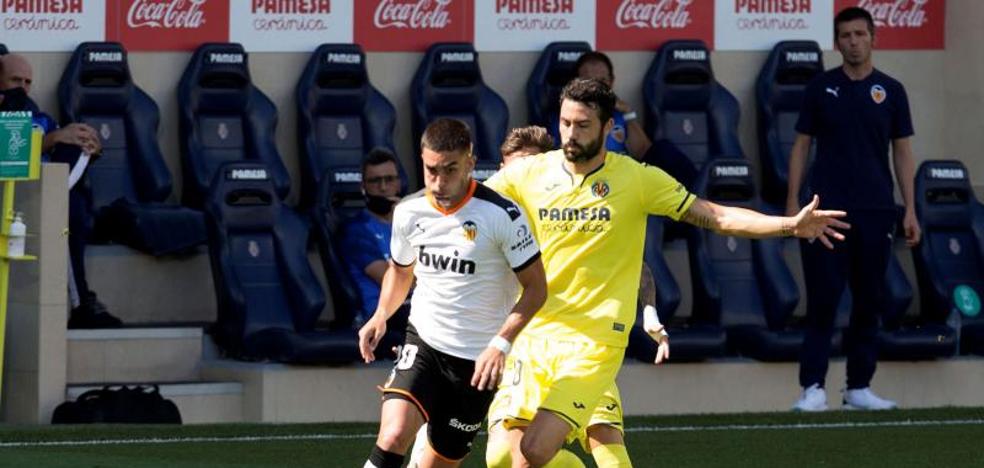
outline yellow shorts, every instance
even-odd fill
[[[623,409],[617,385],[613,382],[609,388],[604,393],[596,406],[586,427],[578,429],[573,436],[579,441],[586,452],[590,453],[587,437],[587,427],[603,424],[611,426],[615,428],[624,434]]]
[[[568,422],[572,428],[569,440],[583,438],[588,425],[603,423],[622,428],[622,408],[615,380],[623,359],[624,349],[595,343],[570,341],[546,340],[521,334],[514,344],[507,360],[503,378],[489,411],[489,427],[501,421],[506,428],[528,425],[539,409],[549,410]]]

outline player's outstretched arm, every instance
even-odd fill
[[[818,210],[819,197],[815,195],[812,201],[794,216],[771,216],[744,208],[721,205],[702,199],[697,199],[680,219],[701,228],[710,229],[722,234],[742,237],[759,238],[782,236],[792,236],[808,239],[818,239],[829,248],[834,248],[831,239],[842,241],[845,237],[838,229],[846,230],[850,228],[849,224],[838,219],[847,215],[844,211]]]
[[[541,259],[537,258],[535,261],[516,273],[518,280],[522,287],[522,293],[499,331],[476,361],[475,368],[470,384],[480,390],[490,390],[496,388],[505,366],[505,358],[511,348],[511,344],[537,311],[541,308],[546,300],[547,290],[544,268]]]
[[[386,332],[386,322],[396,311],[404,301],[409,293],[413,280],[413,265],[403,266],[397,264],[391,260],[383,278],[378,306],[373,315],[359,331],[359,346],[361,355],[367,364],[375,360],[373,352]]]

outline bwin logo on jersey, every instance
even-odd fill
[[[418,259],[418,263],[426,267],[432,267],[436,270],[444,271],[448,271],[461,274],[475,274],[476,264],[474,261],[457,257],[459,252],[455,251],[453,256],[448,256],[437,253],[429,253],[425,251],[426,246],[419,246]]]

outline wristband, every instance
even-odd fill
[[[505,354],[507,354],[510,352],[512,344],[506,339],[499,335],[495,335],[489,342],[488,347],[494,348],[500,351]]]
[[[643,314],[643,327],[646,332],[650,334],[658,334],[661,336],[669,336],[665,328],[659,320],[655,307],[648,305],[644,307]]]
[[[628,112],[623,114],[623,120],[627,123],[631,121],[636,120],[638,117],[636,112],[632,111],[633,112]]]

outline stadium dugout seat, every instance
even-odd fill
[[[671,40],[660,47],[643,80],[643,90],[646,114],[646,131],[652,140],[668,139],[690,158],[699,171],[707,160],[719,157],[744,158],[737,134],[740,111],[737,99],[715,80],[710,61],[710,52],[701,40]]]
[[[182,156],[183,190],[182,199],[184,204],[194,208],[202,205],[215,171],[222,163],[237,161],[256,161],[264,163],[279,197],[286,197],[290,187],[289,175],[275,146],[277,111],[272,101],[252,84],[248,64],[248,56],[239,43],[206,43],[197,48],[182,76],[178,86],[179,142]]]
[[[791,148],[796,136],[796,124],[806,86],[813,77],[824,71],[822,51],[816,41],[781,41],[775,45],[765,62],[759,74],[755,85],[758,123],[757,127],[760,165],[762,165],[762,186],[761,197],[766,203],[785,207],[788,181],[788,160]]]
[[[332,302],[334,315],[329,327],[333,330],[344,330],[353,328],[357,315],[371,315],[372,311],[364,311],[359,290],[342,258],[336,239],[345,216],[339,214],[339,197],[335,196],[331,178],[323,178],[312,213],[314,233]],[[402,344],[405,336],[406,317],[396,313],[388,322],[389,327],[386,334],[376,349],[376,356],[379,360],[392,358],[391,348]],[[344,209],[353,210],[357,208],[349,204]]]
[[[202,212],[164,203],[171,193],[172,179],[157,143],[159,111],[155,102],[133,82],[127,60],[127,53],[121,44],[113,42],[86,42],[79,45],[71,56],[58,85],[58,98],[63,124],[82,122],[96,129],[103,146],[102,155],[87,167],[86,175],[80,182],[90,195],[95,220],[92,242],[114,241],[156,255],[183,250],[204,243],[206,236]]]
[[[802,329],[790,327],[790,320],[800,298],[799,290],[782,256],[782,240],[777,238],[756,240],[722,235],[709,230],[696,230],[691,236],[688,243],[694,298],[694,310],[705,316],[707,321],[720,323],[726,331],[729,349],[741,355],[763,361],[794,361],[798,359],[803,340]],[[706,163],[696,184],[697,195],[713,202],[759,210],[761,203],[756,194],[751,164],[743,159],[717,159]]]
[[[298,117],[297,125],[302,184],[301,188],[300,207],[313,206],[323,177],[332,178],[333,195],[361,201],[361,160],[372,148],[381,147],[395,153],[393,134],[396,122],[396,108],[370,83],[367,73],[364,53],[358,44],[322,44],[312,54],[296,86]],[[406,178],[401,166],[401,175],[405,184]]]
[[[530,124],[545,127],[554,139],[555,144],[559,145],[559,113],[560,107],[559,98],[563,87],[576,75],[575,64],[582,54],[592,50],[590,44],[586,42],[552,42],[546,46],[535,65],[526,85],[526,95],[528,110],[528,119]]]
[[[907,316],[906,313],[914,297],[913,289],[895,254],[890,257],[886,278],[883,307],[880,316],[882,325],[878,336],[879,358],[885,360],[928,360],[953,356],[957,351],[957,330],[947,325],[948,314],[921,307],[915,316]]]
[[[681,290],[666,261],[662,250],[666,219],[656,216],[650,216],[647,223],[645,246],[643,256],[644,265],[648,266],[653,276],[656,287],[656,308],[661,322],[666,325],[672,341],[672,361],[692,361],[723,355],[725,338],[724,331],[718,327],[708,326],[689,327],[685,319],[675,317],[682,297]],[[657,343],[646,334],[643,328],[642,310],[638,309],[635,324],[630,333],[627,355],[645,362],[653,362],[657,349]]]
[[[419,141],[427,125],[434,120],[443,117],[454,118],[464,121],[471,129],[473,140],[473,150],[477,160],[474,176],[479,180],[484,180],[497,171],[501,160],[498,148],[504,139],[507,131],[509,111],[504,100],[484,83],[478,61],[478,54],[471,43],[436,43],[428,48],[414,76],[411,87],[412,123],[413,148],[419,148]],[[420,157],[414,157],[417,180],[422,181],[423,168]]]
[[[307,252],[309,228],[302,216],[283,204],[266,165],[258,162],[230,162],[217,167],[205,208],[209,234],[209,253],[218,307],[216,322],[210,331],[215,341],[228,356],[246,360],[268,360],[289,363],[347,364],[359,359],[356,332],[350,328],[334,330],[316,330],[315,326],[325,304],[325,295],[308,261]]]
[[[311,212],[314,226],[314,234],[333,305],[334,316],[331,328],[351,328],[362,307],[357,285],[349,273],[336,243],[336,237],[341,229],[344,217],[338,214],[338,198],[333,191],[335,185],[331,178],[322,178],[314,207]]]
[[[922,314],[939,323],[959,324],[959,341],[961,354],[984,354],[984,317],[981,313],[981,299],[984,295],[984,218],[974,215],[979,210],[966,167],[960,161],[952,160],[923,161],[917,172],[915,186],[916,214],[922,225],[923,239],[913,252],[920,294]]]

